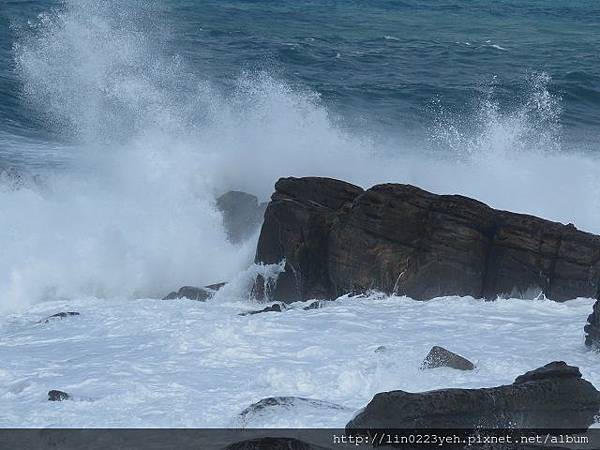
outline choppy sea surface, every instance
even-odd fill
[[[341,426],[378,391],[393,389],[417,391],[443,387],[476,387],[510,383],[515,376],[559,358],[580,367],[586,379],[600,385],[600,362],[583,344],[583,326],[594,302],[583,298],[564,303],[515,299],[490,302],[450,297],[423,303],[404,298],[341,299],[320,310],[237,316],[252,307],[245,290],[258,235],[239,245],[228,243],[214,197],[230,189],[245,190],[267,200],[278,177],[315,175],[339,178],[367,187],[382,182],[410,183],[438,193],[458,193],[479,199],[494,207],[538,215],[600,234],[600,3],[592,0],[286,1],[0,0],[0,362],[0,426],[240,426],[238,412],[264,397],[289,394],[339,404],[339,409],[315,409],[310,404],[248,419],[247,426]],[[420,362],[432,345],[443,345],[472,359],[479,368],[466,374],[444,369],[419,372]],[[177,287],[235,280],[209,303],[155,301]],[[69,390],[75,401],[57,404],[45,401],[48,389]],[[37,321],[61,310],[78,310],[82,315],[44,324]]]

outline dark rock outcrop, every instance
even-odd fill
[[[75,316],[79,316],[80,314],[79,312],[73,311],[69,311],[65,312],[60,312],[52,315],[38,322],[39,323],[47,323],[53,320],[61,320],[68,317]]]
[[[172,292],[162,299],[165,300],[172,300],[176,299],[185,298],[190,300],[201,301],[206,301],[214,296],[215,293],[227,283],[218,283],[216,284],[210,285],[203,287],[184,286],[177,291]]]
[[[261,310],[245,312],[237,315],[244,316],[253,315],[262,313],[271,312],[281,312],[286,308],[280,304],[277,303],[272,305],[268,306]]]
[[[577,297],[596,297],[600,289],[600,237],[577,230],[572,224],[566,225],[527,215],[495,210],[478,201],[458,195],[437,195],[409,185],[395,184],[376,185],[366,191],[347,183],[327,178],[283,178],[276,183],[275,192],[266,210],[255,259],[257,263],[274,264],[286,259],[285,271],[280,275],[271,299],[288,302],[311,299],[331,299],[350,292],[362,292],[373,289],[423,300],[446,295],[468,295],[478,298],[495,298],[499,296],[522,296],[542,292],[550,299],[561,301]]]
[[[344,182],[325,178],[311,177],[307,178],[282,178],[275,184],[275,191],[267,208],[257,248],[256,263],[275,264],[285,260],[285,271],[279,275],[276,286],[270,294],[275,299],[290,303],[295,301],[316,298],[330,298],[336,290],[329,275],[328,265],[329,261],[328,248],[329,233],[338,216],[337,212],[363,192],[361,188]]]
[[[598,299],[594,305],[592,314],[590,314],[588,318],[588,322],[584,328],[585,334],[586,332],[585,342],[587,346],[600,350],[600,300]]]
[[[258,229],[263,221],[263,217],[267,204],[263,202],[259,204],[256,196],[240,191],[229,191],[218,198],[216,202],[217,207],[221,212],[223,216],[223,223],[229,239],[232,243],[238,243],[252,236]]]
[[[286,437],[262,437],[259,438],[242,441],[227,446],[224,450],[326,450],[326,448],[300,440],[296,438]]]
[[[421,369],[428,369],[442,367],[447,367],[459,370],[472,370],[476,367],[472,362],[465,358],[442,347],[434,346],[430,351],[424,360],[421,366]]]
[[[351,414],[351,410],[343,406],[330,402],[317,399],[291,396],[281,396],[279,397],[270,397],[262,399],[244,409],[239,415],[239,420],[242,427],[253,426],[263,427],[265,420],[269,424],[280,419],[283,415],[291,413],[292,414],[309,415],[313,417],[318,414],[330,416],[333,411],[342,411]]]
[[[463,429],[486,428],[543,428],[585,430],[592,424],[600,408],[600,394],[592,384],[582,378],[578,368],[569,366],[562,362],[554,362],[518,377],[513,384],[493,388],[473,389],[444,389],[420,393],[410,393],[402,391],[378,393],[365,408],[347,424],[346,431],[399,428],[456,428]]]
[[[48,393],[48,401],[61,401],[66,400],[70,398],[69,394],[65,392],[57,390],[50,390]]]

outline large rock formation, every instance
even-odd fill
[[[577,297],[596,297],[599,291],[600,269],[600,237],[577,230],[572,224],[566,225],[527,215],[495,210],[478,201],[457,195],[436,195],[410,185],[392,184],[377,185],[366,191],[345,182],[323,178],[283,178],[276,183],[275,192],[267,208],[256,254],[256,263],[273,264],[285,259],[285,272],[281,274],[272,295],[273,299],[287,302],[316,298],[335,298],[346,293],[374,289],[424,300],[445,295],[469,295],[479,298],[494,298],[500,295],[524,296],[542,292],[549,298],[560,301]]]
[[[585,342],[587,346],[593,347],[597,350],[600,350],[600,301],[598,299],[594,305],[592,314],[588,318],[588,323],[584,328],[585,334],[586,332]]]
[[[262,223],[264,212],[266,207],[266,203],[259,203],[256,196],[240,191],[229,191],[218,198],[216,202],[217,207],[221,212],[223,216],[223,223],[229,239],[232,243],[238,243],[252,236],[258,229]]]
[[[480,389],[444,389],[420,393],[410,393],[402,391],[378,393],[365,408],[347,424],[346,431],[361,430],[415,428],[454,428],[463,429],[486,428],[547,428],[580,430],[587,429],[593,422],[600,409],[600,394],[592,384],[582,378],[578,368],[569,366],[562,362],[554,362],[520,376],[510,385]]]

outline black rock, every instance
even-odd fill
[[[253,315],[262,313],[271,312],[281,312],[286,309],[280,304],[276,303],[261,310],[245,312],[237,315],[244,316]]]
[[[589,315],[587,324],[584,329],[586,335],[585,340],[586,345],[600,351],[600,300],[597,300],[593,307],[593,312]]]
[[[314,299],[332,299],[351,292],[366,292],[372,289],[424,300],[440,296],[457,295],[494,299],[498,296],[516,296],[525,297],[542,292],[550,299],[561,301],[578,297],[595,297],[600,291],[600,236],[579,231],[575,227],[527,215],[496,210],[476,200],[457,195],[437,195],[409,185],[395,184],[378,185],[366,190],[331,178],[280,178],[266,210],[257,248],[255,263],[274,264],[285,260],[285,271],[279,275],[272,299],[285,302]]]
[[[332,411],[345,411],[350,414],[353,411],[343,406],[334,403],[316,399],[291,396],[282,396],[278,397],[270,397],[262,399],[244,409],[239,415],[240,422],[242,427],[255,426],[258,418],[261,427],[263,425],[265,417],[277,419],[289,412],[293,414],[299,413],[304,415],[309,414],[314,417],[317,414],[323,414],[329,416]]]
[[[323,307],[323,302],[321,301],[316,301],[312,302],[307,306],[302,309],[304,310],[308,310],[319,309]]]
[[[326,450],[325,448],[317,445],[311,444],[295,438],[283,437],[262,437],[238,442],[228,446],[223,450]]]
[[[467,359],[442,347],[434,346],[430,351],[421,365],[421,369],[428,369],[442,367],[448,367],[459,370],[473,370],[476,366]]]
[[[60,312],[52,315],[41,321],[39,322],[47,323],[51,321],[52,320],[61,320],[68,317],[73,316],[79,316],[80,314],[79,312],[73,311],[68,311],[66,312]]]
[[[206,301],[214,296],[215,293],[227,283],[219,283],[217,284],[209,285],[204,287],[200,287],[184,286],[178,290],[180,291],[172,292],[162,299],[164,300],[172,300],[176,299],[185,298],[190,300],[201,301]]]
[[[262,223],[264,212],[266,208],[266,203],[259,204],[256,196],[240,191],[230,191],[217,198],[217,208],[223,213],[223,223],[229,239],[232,243],[237,243],[249,238],[256,232]]]
[[[346,427],[347,431],[380,429],[443,428],[472,429],[479,428],[536,428],[585,430],[594,422],[600,408],[600,394],[590,382],[582,379],[578,369],[567,365],[563,362],[554,362],[518,377],[513,384],[481,389],[443,389],[419,393],[396,391],[378,393],[371,401]]]
[[[270,294],[271,299],[290,303],[301,300],[335,298],[332,294],[335,290],[329,275],[328,243],[330,230],[340,208],[354,199],[364,191],[356,186],[340,181],[326,178],[309,177],[305,178],[282,178],[276,183],[275,191],[265,212],[255,259],[255,263],[276,264],[285,259],[285,271],[279,275],[274,288]]]
[[[48,393],[48,401],[61,401],[66,400],[70,398],[69,394],[65,392],[57,390],[50,390]]]

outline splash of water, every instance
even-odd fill
[[[124,297],[159,296],[183,284],[207,284],[235,278],[252,260],[255,241],[237,247],[227,242],[219,214],[214,207],[214,195],[229,189],[247,190],[266,199],[279,176],[321,175],[345,179],[366,187],[381,182],[411,183],[441,193],[460,193],[478,198],[496,207],[532,213],[600,232],[596,208],[599,196],[598,161],[562,150],[560,146],[560,100],[547,93],[550,80],[542,76],[529,81],[527,102],[505,112],[488,96],[474,114],[441,121],[434,134],[447,150],[444,156],[426,154],[419,149],[377,145],[367,130],[350,134],[337,128],[316,93],[296,90],[267,74],[240,74],[235,92],[226,94],[186,66],[185,61],[170,52],[153,3],[79,0],[69,0],[59,9],[42,15],[15,45],[15,57],[28,101],[44,114],[49,124],[72,142],[68,170],[47,175],[43,183],[31,183],[14,188],[5,183],[0,191],[0,245],[3,249],[0,270],[0,308],[15,309],[40,300],[75,296]]]

